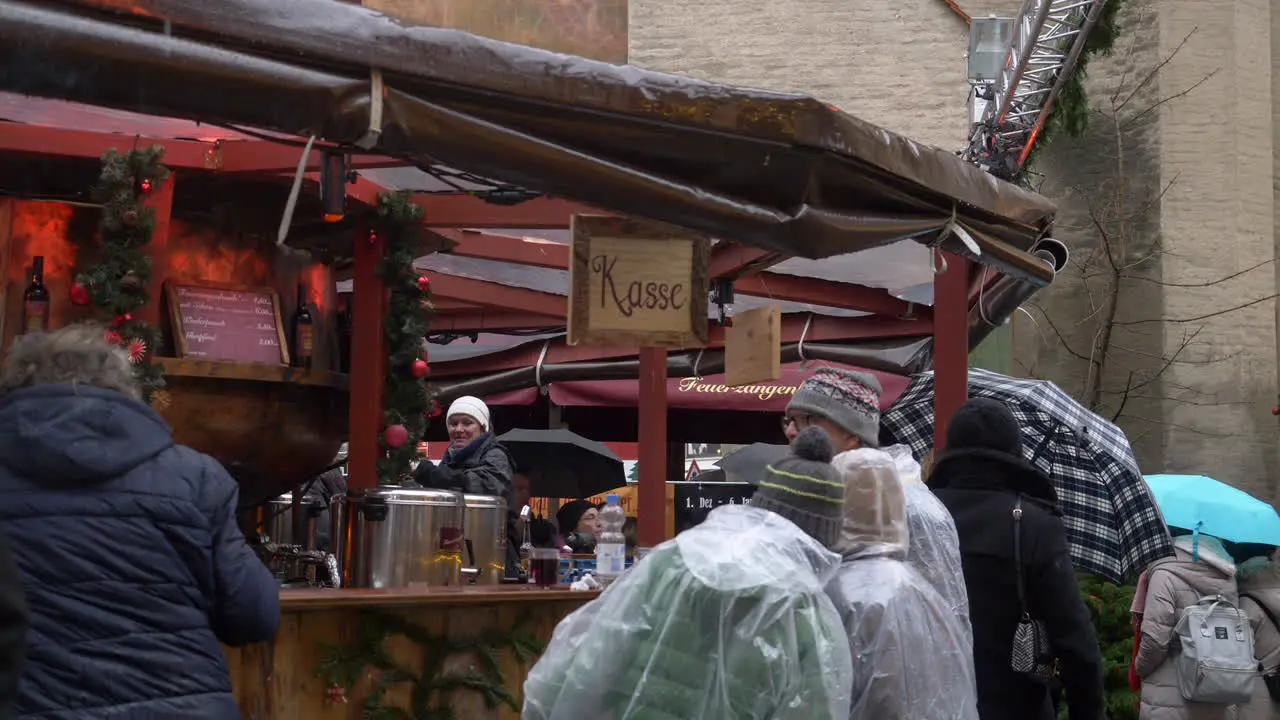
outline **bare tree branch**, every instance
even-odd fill
[[[1142,78],[1140,82],[1136,84],[1123,101],[1118,104],[1112,103],[1112,113],[1116,115],[1126,107],[1142,89],[1154,81],[1159,74],[1183,48],[1190,39],[1198,30],[1198,26],[1192,28],[1176,47]],[[1117,95],[1121,92],[1118,87]]]
[[[1119,321],[1115,324],[1122,326],[1129,326],[1153,323],[1162,323],[1177,324],[1194,323],[1246,309],[1262,303],[1276,299],[1280,294],[1274,293],[1241,304],[1203,315],[1187,318],[1151,318],[1128,321]]]
[[[1126,417],[1148,423],[1154,425],[1170,427],[1201,435],[1218,438],[1224,438],[1233,437],[1228,433],[1221,433],[1213,432],[1176,423],[1130,414],[1126,414],[1121,417]]]
[[[1143,111],[1130,118],[1126,122],[1121,125],[1122,129],[1127,129],[1139,120],[1165,104],[1185,96],[1189,94],[1212,78],[1219,72],[1220,68],[1216,68],[1210,72],[1199,80],[1183,90],[1161,99]]]
[[[1197,283],[1176,283],[1159,280],[1139,275],[1123,274],[1122,279],[1148,282],[1167,287],[1184,288],[1203,288],[1225,283],[1275,262],[1279,258],[1273,257],[1240,271],[1213,280]]]
[[[1128,376],[1126,387],[1122,394],[1120,403],[1110,420],[1114,423],[1118,421],[1129,399],[1133,383],[1134,373],[1131,371]]]
[[[1046,323],[1056,336],[1062,348],[1069,354],[1080,360],[1089,361],[1089,357],[1073,349],[1061,331],[1048,315],[1044,309],[1032,303],[1028,303],[1029,306],[1039,310],[1041,315]]]
[[[1131,395],[1130,397],[1137,400],[1148,400],[1160,402],[1170,402],[1187,405],[1201,407],[1236,406],[1245,406],[1254,404],[1250,401],[1221,401],[1205,402],[1180,398],[1164,395],[1155,396],[1147,395]]]

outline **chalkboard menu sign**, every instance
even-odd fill
[[[750,499],[756,490],[756,486],[748,483],[708,483],[684,482],[674,484],[674,515],[675,527],[677,534],[704,521],[711,510],[718,506],[728,504],[750,504]]]
[[[278,296],[272,288],[209,284],[203,285],[186,285],[166,282],[165,288],[178,356],[206,360],[217,360],[289,365],[289,355],[282,323]]]

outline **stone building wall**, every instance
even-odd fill
[[[1037,299],[1015,323],[1015,367],[1056,381],[1075,395],[1084,392],[1097,321],[1091,317],[1097,263],[1084,262],[1101,244],[1091,216],[1102,216],[1104,230],[1130,238],[1130,262],[1137,263],[1154,244],[1162,250],[1126,269],[1107,368],[1099,410],[1119,415],[1146,471],[1207,473],[1270,500],[1276,495],[1277,375],[1275,304],[1278,276],[1270,263],[1223,284],[1212,282],[1275,257],[1280,168],[1280,9],[1265,0],[1126,0],[1124,32],[1112,57],[1094,60],[1088,83],[1092,99],[1106,106],[1119,84],[1131,89],[1154,70],[1195,27],[1184,48],[1135,93],[1126,110],[1152,106],[1217,72],[1194,91],[1125,122],[1121,132],[1100,117],[1083,139],[1059,139],[1043,151],[1036,169],[1044,175],[1041,190],[1062,207],[1055,234],[1070,245],[1078,264]],[[965,140],[965,24],[943,0],[706,0],[700,3],[629,0],[629,61],[640,66],[766,89],[807,92],[862,118],[946,150],[959,148]],[[970,15],[1014,15],[1021,0],[958,0]],[[1194,322],[1178,322],[1254,301],[1252,307]]]

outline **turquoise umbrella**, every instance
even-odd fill
[[[1191,475],[1150,475],[1145,478],[1168,525],[1187,530],[1197,531],[1234,543],[1252,543],[1280,546],[1280,516],[1274,507],[1240,490],[1208,477]]]

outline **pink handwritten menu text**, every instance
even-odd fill
[[[278,300],[274,290],[267,288],[230,289],[213,287],[171,285],[166,287],[173,319],[176,344],[182,357],[205,360],[217,360],[277,364],[288,364],[288,349],[283,345]]]

